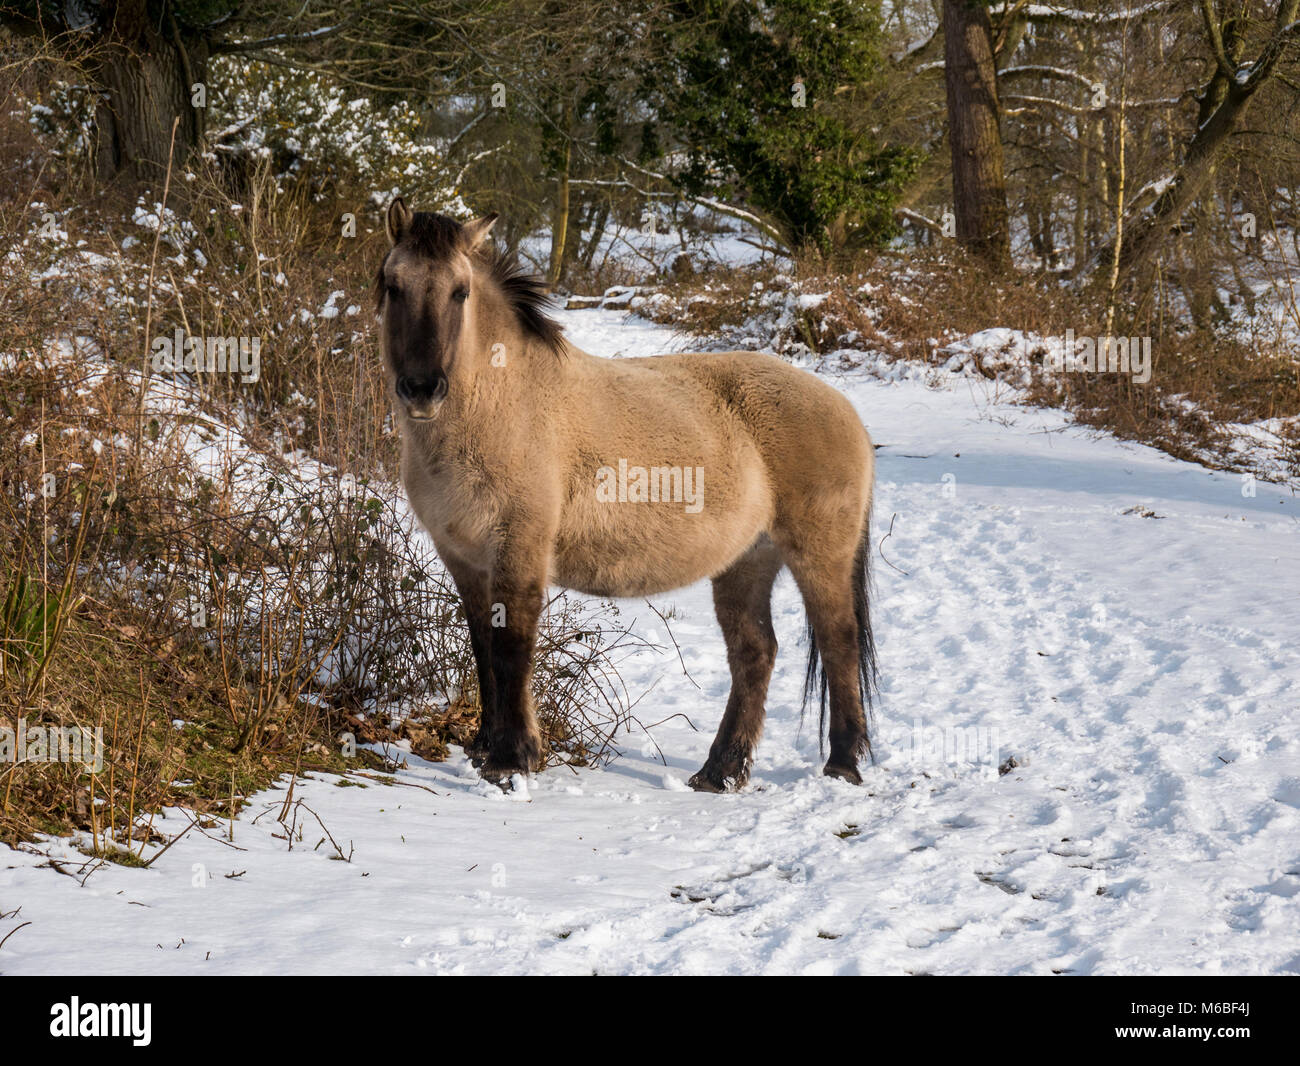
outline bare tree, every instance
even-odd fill
[[[1131,274],[1142,269],[1189,209],[1210,188],[1229,141],[1238,130],[1253,99],[1278,74],[1280,61],[1300,39],[1300,0],[1276,0],[1270,28],[1266,30],[1253,60],[1244,63],[1248,26],[1241,9],[1222,0],[1199,0],[1204,33],[1213,61],[1210,77],[1201,90],[1195,131],[1184,149],[1182,161],[1152,206],[1136,222],[1131,240],[1118,253],[1123,273]]]

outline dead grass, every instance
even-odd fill
[[[369,284],[384,243],[378,217],[358,202],[317,202],[256,166],[238,178],[201,159],[173,174],[160,234],[132,221],[138,208],[158,215],[163,191],[97,190],[41,153],[12,95],[0,110],[4,174],[0,174],[0,350],[6,382],[0,403],[0,723],[102,729],[105,763],[93,772],[71,762],[0,763],[0,840],[11,844],[44,833],[79,833],[89,853],[116,861],[141,862],[158,812],[171,806],[225,818],[281,775],[392,767],[410,752],[437,760],[477,729],[477,685],[460,600],[400,502],[396,440],[373,334]],[[553,763],[585,764],[613,757],[615,735],[636,724],[616,664],[633,643],[611,608],[596,613],[564,598],[554,603],[539,643],[535,697]],[[188,336],[257,336],[261,342],[261,374],[255,383],[228,374],[156,375],[145,400],[139,384],[155,339],[180,329]],[[39,234],[46,210],[55,212],[59,236]],[[357,236],[342,236],[343,210],[356,214]]]
[[[956,253],[881,255],[843,272],[826,274],[816,262],[800,262],[786,275],[769,266],[667,281],[639,309],[640,313],[715,346],[761,348],[785,354],[823,354],[846,348],[878,351],[889,358],[937,365],[947,361],[950,343],[997,325],[1044,337],[1103,335],[1106,303],[1094,293],[1070,288],[1054,276],[993,279],[982,266]],[[1173,315],[1140,319],[1119,305],[1109,330],[1116,336],[1151,336],[1154,368],[1151,382],[1138,385],[1124,375],[1034,373],[1026,401],[1069,409],[1078,421],[1161,448],[1173,455],[1231,469],[1241,466],[1228,424],[1281,419],[1282,463],[1300,475],[1300,358],[1277,334],[1250,338],[1179,328]]]

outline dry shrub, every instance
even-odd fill
[[[938,365],[948,362],[950,344],[996,325],[1041,338],[1106,334],[1106,299],[1093,290],[1074,288],[1055,275],[992,277],[983,265],[955,251],[937,253],[879,254],[844,272],[826,273],[819,263],[805,259],[786,273],[770,266],[671,281],[637,303],[637,313],[688,333],[705,347],[770,350],[789,356],[822,355],[844,349],[875,351],[887,357]],[[1300,362],[1281,329],[1252,338],[1176,328],[1173,320],[1140,319],[1122,300],[1117,302],[1108,331],[1115,336],[1152,337],[1153,377],[1146,385],[1117,374],[1046,374],[1033,365],[1027,400],[1067,408],[1079,421],[1158,447],[1174,455],[1232,469],[1254,461],[1240,453],[1229,424],[1277,419],[1280,469],[1300,473],[1300,457],[1294,443],[1300,418]]]
[[[102,728],[105,764],[93,773],[66,761],[0,765],[0,838],[11,843],[44,832],[81,831],[88,851],[123,861],[140,861],[157,812],[173,807],[224,816],[281,774],[391,764],[365,748],[346,760],[340,733],[388,740],[393,717],[424,729],[420,752],[437,758],[476,729],[478,690],[460,600],[397,489],[397,445],[371,323],[371,274],[384,246],[378,215],[359,201],[316,202],[259,166],[237,169],[203,158],[175,170],[167,195],[87,189],[50,159],[14,115],[22,109],[13,94],[0,107],[0,137],[9,143],[0,178],[0,411],[0,723]],[[553,605],[539,641],[536,698],[553,761],[578,764],[608,760],[634,705],[618,678],[617,663],[632,641],[609,609],[566,598]],[[179,329],[194,337],[256,336],[262,340],[260,377],[155,373],[142,399],[140,376],[158,339]],[[42,238],[40,216],[47,207],[58,214],[58,237]],[[342,211],[356,213],[357,237],[341,236]]]

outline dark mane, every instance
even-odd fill
[[[559,355],[563,350],[563,327],[547,314],[551,302],[544,279],[527,271],[515,257],[504,251],[492,249],[487,253],[490,276],[500,287],[523,329]]]
[[[544,279],[526,270],[515,257],[504,251],[489,248],[479,251],[480,260],[487,266],[491,278],[501,289],[523,330],[559,355],[563,352],[563,327],[549,316],[550,299]],[[460,223],[444,215],[428,212],[415,212],[401,242],[410,246],[422,257],[437,261],[448,257],[462,248],[462,228]],[[383,265],[381,261],[375,284],[376,308],[381,303],[383,290]]]

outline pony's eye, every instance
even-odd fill
[[[388,298],[392,299],[400,296],[400,291],[398,287],[391,283],[385,283],[385,294]]]
[[[462,286],[453,291],[452,295],[452,299],[459,303],[464,303],[467,299],[469,294],[469,290]]]

